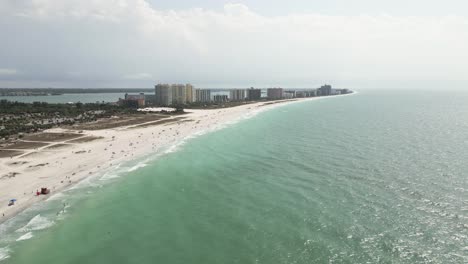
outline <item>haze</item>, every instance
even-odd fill
[[[337,86],[352,88],[368,87],[375,88],[428,87],[440,88],[453,87],[464,88],[468,82],[465,74],[468,64],[468,4],[462,1],[403,1],[298,1],[285,3],[281,1],[242,1],[238,3],[225,3],[213,0],[191,1],[97,0],[93,1],[73,0],[0,0],[0,87],[128,87],[151,88],[156,82],[179,83],[191,82],[198,87],[217,88],[254,86],[261,87],[313,87],[323,83],[331,83]]]

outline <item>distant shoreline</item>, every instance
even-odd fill
[[[154,92],[154,89],[146,88],[68,88],[31,88],[0,88],[0,98],[3,96],[44,96],[60,94],[84,94],[107,93],[124,93],[147,92]]]
[[[154,93],[154,88],[0,88],[0,98],[3,96],[50,96],[60,94],[83,94],[106,93],[136,93],[140,92],[147,93]],[[213,91],[228,91],[232,89],[243,89],[241,88],[199,88],[202,89],[209,89]],[[292,89],[300,91],[303,90],[308,90],[313,88],[283,88],[286,89]],[[261,89],[268,89],[266,88],[258,88]]]

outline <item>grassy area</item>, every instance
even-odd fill
[[[26,103],[18,102],[12,102],[5,100],[0,100],[0,138],[6,138],[17,135],[20,139],[24,133],[36,132],[54,127],[87,123],[118,115],[144,116],[147,113],[140,112],[135,108],[128,107],[109,104],[95,104],[97,103],[85,104],[80,103],[72,104],[51,104],[43,102]]]

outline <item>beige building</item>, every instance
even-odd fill
[[[190,84],[186,84],[185,86],[186,92],[186,103],[191,103],[195,101],[195,95],[194,86]]]
[[[195,93],[193,85],[189,84],[184,85],[184,84],[159,84],[155,86],[155,104],[162,106],[167,106],[175,104],[183,104],[190,103],[194,102],[195,98]]]
[[[186,102],[186,86],[182,84],[173,84],[171,85],[172,91],[172,104],[185,104]]]

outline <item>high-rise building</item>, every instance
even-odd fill
[[[185,104],[186,102],[186,86],[182,84],[173,84],[171,85],[172,93],[172,104]]]
[[[165,84],[159,84],[155,86],[155,105],[166,106],[177,104],[183,104],[190,103],[194,102],[195,97],[193,85],[189,84],[184,85],[182,84],[171,84],[173,85]]]
[[[208,103],[211,102],[211,90],[207,89],[196,89],[195,92],[196,102]]]
[[[186,95],[186,103],[190,103],[194,102],[195,97],[194,92],[194,86],[190,84],[186,84],[185,87],[186,93],[185,91]]]
[[[317,90],[309,90],[305,92],[306,97],[313,97],[317,96]]]
[[[245,95],[245,90],[243,89],[232,89],[234,90],[230,90],[230,100],[233,101],[244,101],[246,96]]]
[[[283,94],[283,98],[287,99],[291,99],[296,97],[296,91],[294,90],[286,90],[288,91],[284,91]]]
[[[325,85],[321,86],[321,87],[317,89],[317,94],[320,96],[327,96],[332,94],[332,89],[331,85]]]
[[[256,100],[260,100],[261,98],[261,89],[255,89],[252,87],[249,89],[247,89],[247,100],[252,101]]]
[[[214,101],[219,103],[220,102],[227,102],[228,100],[228,95],[215,95],[214,97]]]
[[[281,88],[271,88],[267,89],[267,98],[271,100],[275,100],[283,98],[283,89]]]
[[[155,103],[160,106],[167,106],[171,105],[173,101],[172,96],[173,95],[172,91],[172,87],[168,84],[159,84],[155,86]]]

